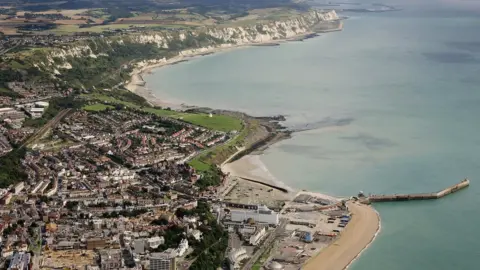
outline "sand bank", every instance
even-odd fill
[[[352,202],[348,202],[347,205],[353,217],[338,239],[320,252],[317,256],[309,260],[302,268],[304,270],[342,270],[347,268],[374,239],[380,228],[380,220],[377,212],[370,206]]]

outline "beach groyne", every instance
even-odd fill
[[[371,195],[367,197],[366,196],[364,200],[360,200],[364,203],[381,202],[401,201],[418,200],[428,200],[439,199],[453,193],[468,187],[470,185],[470,181],[467,179],[465,179],[460,182],[437,192],[428,193],[406,194],[381,195]]]
[[[271,188],[276,189],[285,193],[287,193],[290,191],[287,189],[273,184],[267,183],[263,181],[250,178],[243,177],[241,176],[237,176],[240,178],[244,180],[260,184]]]

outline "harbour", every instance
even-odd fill
[[[470,181],[467,179],[465,179],[460,182],[437,192],[428,193],[406,194],[382,195],[371,195],[367,197],[359,196],[362,203],[368,204],[374,202],[385,202],[398,201],[421,200],[428,200],[439,199],[444,197],[448,195],[459,191],[470,186]]]

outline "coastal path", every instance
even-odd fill
[[[302,270],[343,270],[371,243],[380,227],[380,221],[377,212],[370,206],[350,201],[347,202],[347,206],[352,215],[352,219],[346,227],[344,231],[342,231],[338,239],[322,250],[320,252],[316,257],[312,257],[302,268]]]

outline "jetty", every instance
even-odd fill
[[[374,202],[385,202],[398,201],[421,200],[426,200],[439,199],[445,196],[458,191],[462,189],[466,188],[470,185],[470,181],[467,179],[465,179],[460,182],[437,192],[428,193],[408,194],[381,195],[371,195],[367,197],[360,195],[359,200],[363,203],[368,204]]]

